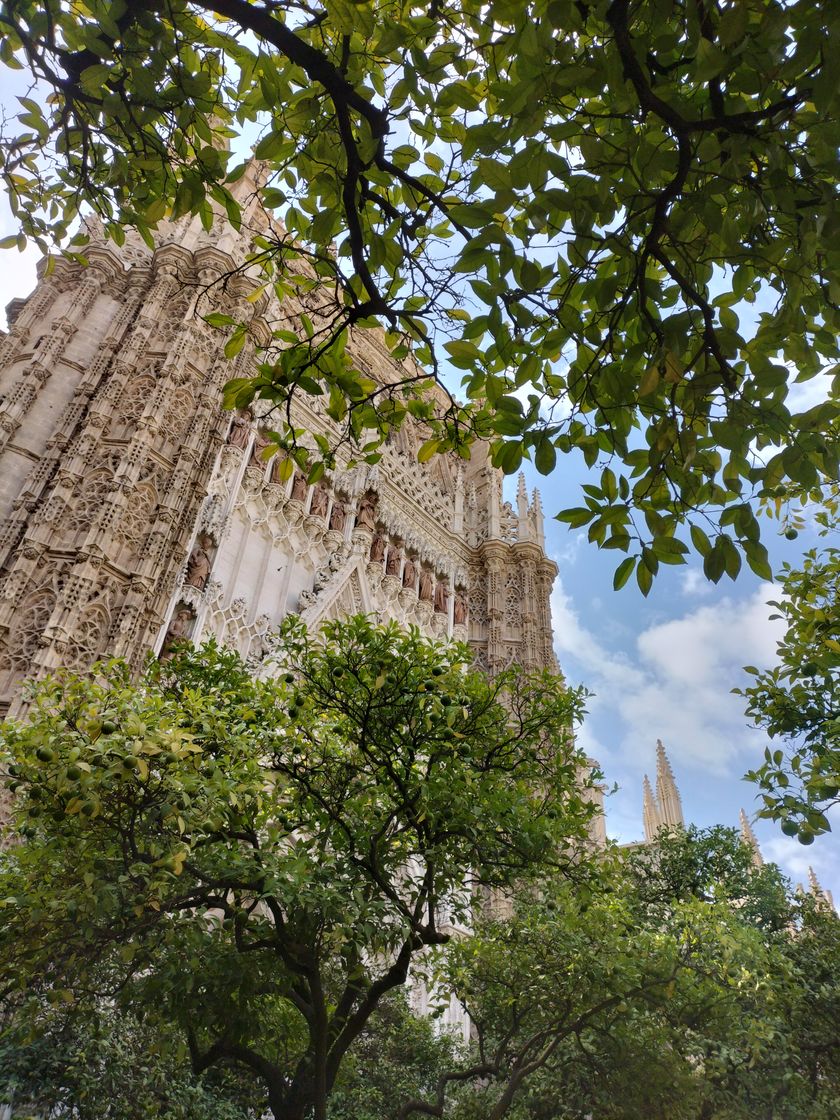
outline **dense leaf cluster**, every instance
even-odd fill
[[[146,1120],[153,1116],[162,1120],[257,1120],[256,1097],[244,1080],[218,1070],[195,1078],[177,1053],[165,1049],[148,1026],[130,1014],[120,1014],[107,1005],[81,1007],[65,1005],[61,1009],[36,1007],[5,1009],[0,1026],[0,1107],[6,1107],[8,1120],[29,1120],[33,1117],[48,1117],[52,1120]]]
[[[429,1115],[453,1120],[582,1120],[590,1115],[612,1120],[750,1120],[758,1115],[787,1120],[830,1120],[836,1109],[838,1044],[833,1021],[840,997],[836,973],[840,926],[835,912],[810,900],[792,901],[775,867],[754,868],[751,852],[730,829],[692,830],[674,835],[660,834],[653,848],[603,858],[600,877],[585,890],[554,881],[517,897],[513,915],[502,920],[490,913],[477,923],[474,936],[451,947],[442,970],[471,1013],[476,1041],[470,1080],[462,1081],[463,1065],[440,1077],[437,1094],[404,1105],[401,1118]]]
[[[576,450],[599,475],[586,489],[585,503],[560,515],[601,547],[628,553],[615,574],[618,587],[634,574],[645,594],[661,563],[681,563],[693,547],[711,580],[736,576],[744,558],[761,577],[770,573],[749,498],[791,487],[805,494],[837,476],[837,403],[831,398],[801,410],[791,400],[792,383],[813,378],[837,359],[840,289],[837,191],[840,103],[832,65],[840,30],[836,5],[805,0],[512,0],[404,5],[388,0],[248,3],[244,0],[87,0],[86,4],[11,0],[2,7],[2,62],[30,69],[51,99],[25,98],[17,121],[6,125],[3,175],[23,232],[44,244],[66,235],[82,205],[93,206],[117,241],[131,224],[151,243],[158,223],[193,214],[211,228],[215,209],[238,224],[241,209],[231,193],[244,166],[231,167],[223,145],[237,131],[261,130],[255,153],[264,166],[260,200],[284,219],[252,240],[261,285],[279,296],[271,341],[253,375],[230,384],[229,405],[262,398],[275,406],[278,443],[298,443],[290,405],[296,394],[327,394],[329,414],[366,456],[376,457],[387,434],[411,415],[429,427],[424,454],[455,449],[465,456],[475,435],[491,440],[494,462],[510,474],[527,458],[550,474],[560,454]],[[396,384],[378,385],[352,359],[354,332],[380,326],[394,359],[416,358]],[[253,339],[251,324],[216,314],[232,355]],[[462,370],[464,402],[422,390]]]

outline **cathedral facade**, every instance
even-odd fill
[[[251,303],[255,282],[234,274],[248,250],[248,239],[226,226],[206,232],[195,219],[163,224],[153,250],[130,235],[119,249],[90,221],[86,264],[59,259],[29,297],[9,305],[10,330],[0,345],[0,713],[20,711],[20,682],[63,666],[83,669],[102,656],[121,656],[137,667],[149,651],[161,654],[179,637],[199,641],[214,636],[258,664],[280,619],[294,611],[310,623],[359,611],[416,625],[428,635],[468,640],[478,666],[492,672],[511,664],[556,669],[548,601],[557,568],[545,553],[540,499],[520,482],[515,507],[502,498],[502,479],[480,443],[467,462],[452,454],[417,463],[420,433],[408,424],[387,444],[377,466],[343,464],[312,487],[298,471],[282,481],[277,459],[264,461],[266,415],[258,409],[234,414],[221,408],[221,385],[246,373],[256,354],[250,344],[231,362],[222,355],[223,337],[203,320],[210,310],[251,317],[264,326],[282,313],[267,295]],[[359,367],[377,381],[394,381],[400,373],[375,331],[364,331],[349,346]],[[313,396],[294,419],[303,430],[328,431],[330,422]],[[258,230],[267,220],[254,200],[247,204],[243,229]]]

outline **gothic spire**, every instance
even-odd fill
[[[808,872],[809,889],[812,896],[820,903],[824,903],[834,909],[834,904],[831,892],[822,887],[812,867],[809,865]]]
[[[661,740],[657,740],[656,798],[658,804],[661,824],[671,827],[684,827],[684,820],[680,797],[676,784],[671,766]]]
[[[519,541],[526,541],[531,539],[528,497],[525,480],[524,473],[520,472],[518,477],[517,498],[518,528],[518,532],[517,536]]]
[[[543,512],[540,491],[535,487],[532,492],[531,510],[533,514],[536,542],[541,548],[545,547],[544,527]]]
[[[753,829],[743,808],[739,812],[740,829],[742,840],[745,845],[751,849],[753,865],[757,868],[762,867],[764,863],[758,842]]]
[[[648,777],[645,773],[643,781],[643,822],[645,837],[645,841],[649,843],[653,841],[660,826],[659,812]]]

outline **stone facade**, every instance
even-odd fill
[[[358,610],[416,625],[428,634],[469,640],[478,665],[492,672],[511,664],[556,669],[548,601],[557,566],[545,555],[540,499],[520,482],[515,507],[503,499],[501,474],[489,464],[486,446],[478,444],[468,462],[450,454],[419,465],[416,453],[423,434],[409,423],[391,439],[376,467],[342,465],[312,488],[298,472],[283,481],[279,462],[262,458],[264,411],[233,415],[220,407],[222,384],[245,373],[255,356],[250,342],[233,362],[223,358],[223,337],[202,319],[211,310],[252,317],[253,335],[296,312],[263,294],[253,303],[254,282],[239,272],[250,241],[225,225],[206,233],[195,219],[162,226],[153,250],[131,235],[120,249],[105,240],[94,222],[88,224],[87,266],[60,259],[27,299],[12,302],[9,332],[0,345],[0,711],[19,710],[20,682],[61,666],[84,667],[102,655],[120,655],[137,666],[150,649],[160,654],[175,639],[215,636],[257,664],[268,648],[272,628],[290,611],[311,623]],[[359,366],[379,383],[393,381],[400,374],[376,332],[364,331],[349,343]],[[294,416],[301,429],[329,432],[331,424],[314,396]],[[252,200],[246,206],[242,230],[264,229],[267,218]],[[239,185],[243,201],[253,197],[258,168],[252,168]]]

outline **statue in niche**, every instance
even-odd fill
[[[399,577],[402,557],[399,547],[391,546],[388,551],[388,555],[386,565],[386,575]]]
[[[328,494],[326,489],[320,482],[316,487],[312,497],[309,513],[313,516],[322,518],[326,515],[328,504]]]
[[[291,499],[297,501],[304,502],[306,497],[307,484],[303,476],[300,472],[295,472],[291,492]]]
[[[385,552],[385,541],[381,534],[377,533],[374,537],[371,545],[370,554],[370,561],[376,563],[380,563],[384,560]]]
[[[236,413],[234,416],[231,428],[229,432],[227,441],[228,445],[244,450],[247,448],[248,443],[250,436],[250,426],[251,414],[249,410],[244,410]]]
[[[356,527],[366,529],[372,532],[375,530],[376,496],[370,490],[361,497],[356,517]]]
[[[255,438],[251,456],[250,464],[264,471],[267,462],[262,457],[262,453],[272,442],[266,434],[265,429],[259,429]]]
[[[175,614],[167,630],[161,650],[161,660],[170,657],[174,646],[187,640],[190,636],[195,618],[194,610],[181,602],[176,610]]]
[[[188,560],[185,580],[186,584],[200,590],[205,587],[211,568],[211,560],[210,553],[214,544],[213,539],[208,533],[201,533]]]
[[[448,608],[448,590],[445,582],[439,580],[435,586],[434,599],[434,608],[436,612],[442,613],[446,613]]]
[[[432,602],[434,595],[434,583],[432,575],[427,569],[422,569],[420,574],[419,585],[419,599],[424,602]]]
[[[329,528],[336,531],[343,532],[345,524],[346,517],[344,505],[341,502],[335,501],[330,515]]]
[[[458,589],[456,593],[453,608],[453,620],[456,625],[465,625],[467,618],[468,608],[466,596],[462,590]]]
[[[416,576],[416,565],[410,556],[406,556],[402,581],[404,587],[413,588]]]

